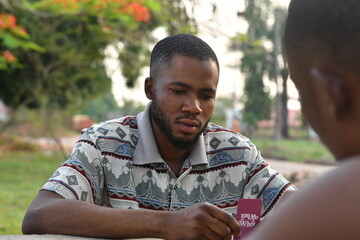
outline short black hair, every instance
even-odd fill
[[[351,70],[360,72],[360,0],[292,0],[289,6],[284,38],[285,47],[287,50],[294,51],[301,55],[306,55],[310,59],[319,55],[323,57],[328,57]]]
[[[171,61],[173,56],[177,54],[183,56],[193,58],[202,61],[214,61],[216,64],[218,72],[219,74],[219,65],[217,57],[215,53],[209,45],[197,36],[190,34],[181,33],[169,36],[165,38],[160,41],[155,45],[151,54],[150,69],[150,78],[156,78],[159,73],[166,68],[170,67]]]

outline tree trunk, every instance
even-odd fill
[[[287,69],[283,69],[281,72],[283,82],[283,91],[281,96],[282,98],[282,102],[281,100],[282,106],[282,117],[281,134],[282,138],[287,139],[289,138],[288,125],[288,110],[287,106],[288,98],[287,85],[288,73]]]
[[[274,51],[273,55],[274,63],[274,78],[276,85],[275,107],[275,118],[274,139],[278,140],[282,138],[282,131],[281,127],[283,124],[282,103],[281,101],[282,99],[280,92],[280,85],[278,76],[280,71],[279,70],[278,55],[279,57],[280,51],[280,33],[281,29],[280,18],[280,13],[278,9],[275,9],[274,14],[275,19],[274,26],[274,41],[273,39],[274,47]]]

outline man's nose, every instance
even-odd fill
[[[188,112],[192,114],[201,114],[202,112],[201,105],[200,107],[200,102],[198,98],[194,96],[187,96],[185,99],[182,109],[182,111]]]

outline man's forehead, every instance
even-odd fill
[[[218,73],[215,62],[211,60],[207,61],[202,61],[195,58],[179,55],[177,55],[173,60],[171,66],[161,66],[162,70],[158,71],[158,75],[155,82],[163,84],[165,83],[180,87],[191,88],[195,84],[202,82],[204,91],[212,92],[216,92],[218,82],[219,78]],[[216,84],[213,83],[214,79],[216,79]]]

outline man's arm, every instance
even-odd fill
[[[238,235],[241,230],[236,220],[230,215],[224,211],[210,204],[205,203],[177,211],[171,212],[165,211],[139,210],[130,210],[116,209],[99,206],[76,200],[67,200],[58,194],[43,189],[38,195],[29,208],[23,220],[23,230],[24,234],[57,234],[112,238],[133,238],[150,237],[168,239],[231,239],[231,235]]]

